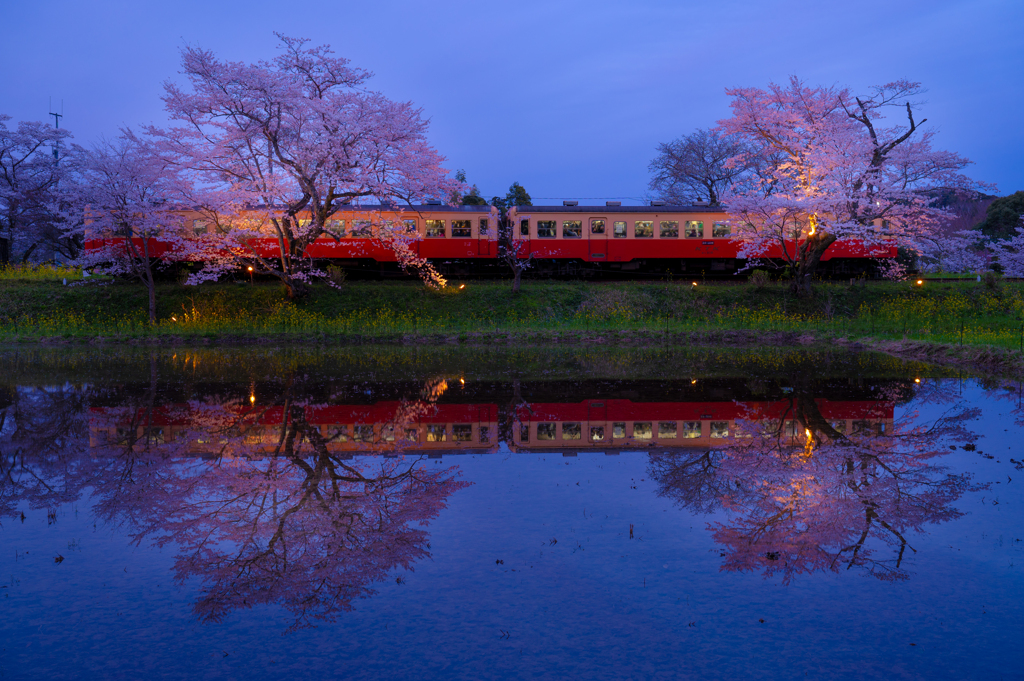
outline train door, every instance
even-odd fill
[[[490,218],[478,218],[478,256],[485,257],[491,257],[495,255],[491,237],[495,233],[491,230],[496,230],[498,225],[492,225]]]
[[[610,260],[609,256],[610,236],[609,232],[611,227],[606,218],[591,218],[588,233],[590,259],[597,262],[606,262]]]
[[[588,426],[583,435],[589,445],[599,445],[603,443],[611,443],[611,432],[607,422],[607,409],[604,402],[591,402],[588,406]]]
[[[492,405],[479,405],[478,410],[478,418],[477,429],[478,427],[477,442],[482,446],[487,446],[493,444],[497,435],[493,430],[492,421],[496,421],[496,413],[492,413],[494,410]]]

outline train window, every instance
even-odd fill
[[[530,428],[529,424],[520,424],[520,442],[529,442],[530,438]]]
[[[537,221],[537,234],[538,238],[556,238],[556,221]]]
[[[683,423],[682,433],[682,437],[686,439],[691,439],[700,438],[702,433],[701,421],[690,421]]]
[[[467,442],[472,441],[472,424],[453,424],[453,440],[457,442]]]
[[[452,220],[452,238],[469,238],[472,236],[471,231],[471,220]]]
[[[604,440],[605,434],[605,430],[604,426],[591,426],[590,429],[590,441],[600,441]]]
[[[366,442],[368,443],[373,441],[373,425],[354,425],[353,441],[358,442]]]
[[[591,220],[591,234],[605,234],[605,220]]]
[[[384,425],[381,430],[381,437],[383,441],[388,442],[395,442],[395,431],[393,425]]]
[[[728,421],[712,421],[710,424],[710,437],[714,439],[719,439],[728,438],[729,434]]]
[[[625,422],[614,422],[612,429],[612,434],[613,438],[625,438]]]
[[[479,221],[479,227],[478,231],[479,237],[484,237],[488,234],[489,226],[489,220],[485,218],[481,218]]]
[[[415,219],[404,219],[402,222],[405,233],[409,235],[413,235],[417,233],[418,229],[417,223]]]
[[[490,439],[490,435],[489,433],[490,429],[489,426],[479,426],[479,442],[483,444],[485,443],[489,443]]]
[[[540,423],[537,427],[537,440],[554,440],[555,438],[556,423]]]
[[[652,437],[652,422],[633,422],[633,438],[639,440],[650,440]]]
[[[797,421],[793,420],[786,420],[783,424],[783,430],[782,435],[785,437],[796,437],[798,434],[798,430]]]
[[[426,438],[427,442],[443,442],[447,441],[447,433],[445,425],[428,425],[426,428]]]
[[[703,222],[701,221],[685,221],[685,238],[703,238],[704,231]]]
[[[653,227],[653,221],[636,221],[634,228],[634,238],[653,238],[654,234]]]
[[[193,230],[194,234],[199,235],[208,233],[208,222],[204,220],[193,220]]]
[[[846,433],[846,420],[836,420],[831,422],[831,425],[834,430],[842,434]]]
[[[520,236],[530,236],[530,224],[529,219],[520,219]]]
[[[627,237],[627,231],[626,227],[627,223],[624,221],[615,221],[613,224],[613,234],[614,238],[623,238]]]
[[[303,230],[308,228],[312,224],[312,220],[307,218],[297,218],[296,220],[298,229]]]
[[[574,220],[572,221],[563,221],[563,238],[582,238],[582,222],[578,220]]]
[[[562,440],[581,440],[581,424],[578,422],[568,422],[563,424],[562,431]]]
[[[331,234],[340,238],[346,235],[345,229],[346,225],[345,220],[329,220],[325,226],[327,231]]]
[[[426,227],[426,237],[444,238],[446,236],[445,231],[445,220],[428,220],[425,221]]]
[[[414,428],[405,429],[405,440],[412,442],[418,442],[418,430]]]
[[[660,221],[660,238],[677,238],[679,233],[679,228],[678,221]]]
[[[659,422],[658,427],[658,437],[662,439],[676,439],[677,435],[677,426],[676,422]]]
[[[867,420],[856,420],[852,422],[853,432],[856,435],[867,435],[871,434],[871,422]]]
[[[351,236],[354,238],[370,238],[372,235],[372,225],[370,221],[366,220],[356,220],[352,222]]]
[[[330,439],[340,442],[346,442],[349,440],[348,433],[348,427],[344,425],[334,426],[333,428]]]
[[[731,226],[729,222],[717,221],[713,223],[712,236],[715,238],[729,237],[731,233]]]

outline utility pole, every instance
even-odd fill
[[[59,129],[59,122],[63,115],[63,99],[61,102],[61,112],[59,113],[52,112],[52,98],[51,96],[49,109],[51,109],[49,115],[53,116],[55,120],[55,129]],[[52,150],[55,161],[59,162],[59,140],[57,140],[52,148]]]

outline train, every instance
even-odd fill
[[[734,231],[735,219],[717,205],[669,205],[655,201],[645,206],[622,206],[620,202],[608,202],[602,206],[580,206],[576,201],[564,201],[562,206],[513,206],[504,216],[493,206],[413,205],[399,209],[377,206],[345,207],[332,216],[329,227],[340,238],[320,237],[307,247],[304,256],[319,265],[337,265],[350,272],[399,277],[405,273],[393,249],[377,236],[382,226],[402,228],[413,254],[426,260],[445,276],[499,276],[507,271],[507,256],[530,262],[531,270],[543,276],[587,276],[637,273],[701,275],[711,277],[733,275],[745,267]],[[837,276],[871,273],[878,260],[897,257],[895,244],[869,245],[850,240],[840,240],[830,246],[821,259],[822,274]],[[280,256],[276,237],[249,239],[249,247],[262,258],[273,259]],[[89,234],[84,245],[86,252],[97,251],[120,241],[111,234]],[[188,221],[192,238],[204,239],[214,228],[210,222],[195,214]],[[154,238],[149,247],[154,256],[174,260],[173,247]],[[780,249],[762,254],[768,260],[780,258]]]

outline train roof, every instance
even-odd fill
[[[609,206],[605,205],[591,206],[563,206],[514,206],[517,213],[607,213],[725,213],[725,207],[720,205],[668,205],[646,206]]]

